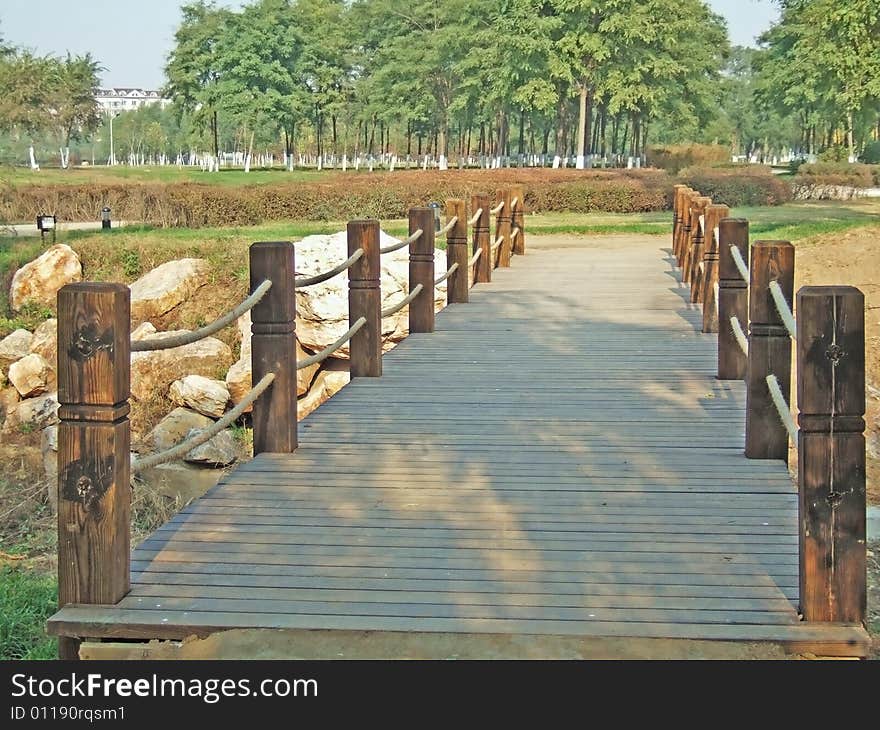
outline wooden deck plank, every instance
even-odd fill
[[[113,638],[178,638],[234,628],[306,631],[535,635],[775,642],[835,648],[842,653],[863,651],[865,632],[850,626],[811,626],[798,623],[797,496],[785,464],[743,458],[745,390],[742,383],[715,380],[715,336],[700,334],[701,317],[653,238],[642,246],[613,252],[585,244],[535,252],[471,292],[471,304],[448,306],[437,318],[436,333],[411,335],[384,357],[383,377],[357,379],[300,424],[300,448],[295,455],[265,454],[239,467],[133,551],[133,592],[115,607],[66,607],[49,623],[55,633]]]

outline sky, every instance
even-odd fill
[[[75,55],[91,52],[106,70],[102,75],[104,86],[123,86],[156,89],[164,82],[163,66],[173,44],[173,35],[180,19],[181,0],[0,0],[0,32],[7,42],[44,54],[63,55],[69,52]],[[709,0],[709,6],[727,19],[731,41],[737,45],[754,45],[756,37],[769,27],[779,13],[772,0]],[[232,7],[243,3],[230,0],[222,4]]]

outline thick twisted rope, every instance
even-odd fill
[[[140,352],[169,349],[193,343],[214,334],[230,324],[254,307],[265,295],[270,289],[272,284],[271,280],[266,280],[257,287],[254,292],[236,307],[209,324],[194,331],[146,340],[136,340],[131,342],[131,352]]]
[[[791,338],[796,341],[797,337],[796,332],[796,320],[785,298],[778,281],[775,280],[770,282],[769,289],[777,310]]]
[[[511,201],[511,210],[514,211],[517,207],[519,201],[518,197],[513,197]]]
[[[504,236],[502,235],[503,236],[498,236],[494,244],[491,245],[491,249],[493,252],[502,244],[504,240]]]
[[[380,249],[380,254],[384,254],[393,252],[403,248],[418,240],[423,233],[423,229],[418,229],[408,237],[395,244],[390,244],[390,245]]]
[[[471,226],[477,225],[476,224],[483,213],[483,208],[479,208],[472,217],[472,218],[468,220],[468,225]]]
[[[475,252],[475,254],[468,260],[468,266],[474,266],[477,262],[482,254],[482,247]]]
[[[306,358],[297,362],[297,370],[303,369],[310,366],[321,362],[338,350],[350,340],[366,323],[366,318],[360,317],[348,330],[348,331],[337,340],[320,351]]]
[[[750,279],[749,271],[747,266],[738,247],[734,245],[730,245],[730,251],[734,262],[743,280],[748,283]]]
[[[504,201],[502,201],[495,207],[490,209],[490,214],[495,215],[496,215],[501,212],[505,205]]]
[[[364,254],[364,248],[359,248],[345,261],[327,272],[308,277],[303,277],[295,279],[295,287],[300,288],[324,282],[345,271],[361,258]]]
[[[797,428],[787,403],[786,403],[777,378],[774,374],[766,376],[766,380],[771,397],[782,422],[785,427],[792,442],[797,446],[798,440]]]
[[[458,222],[458,216],[454,216],[448,220],[446,224],[436,235],[447,235]]]
[[[720,292],[719,283],[715,282],[713,285],[714,302],[716,317],[720,314],[719,305]]]
[[[739,346],[745,355],[748,356],[749,348],[748,341],[744,331],[737,317],[733,316],[730,321],[734,336]]]
[[[244,397],[241,402],[203,432],[167,450],[133,461],[130,470],[134,473],[175,460],[208,441],[226,428],[239,418],[273,382],[275,378],[275,373],[269,373],[262,378]]]
[[[424,287],[420,282],[413,289],[402,301],[395,305],[381,311],[381,316],[384,318],[395,314],[414,300],[422,291]]]
[[[434,282],[436,286],[443,282],[447,279],[459,268],[459,264],[457,262],[452,264],[446,272]]]

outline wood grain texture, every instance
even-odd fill
[[[133,554],[134,593],[111,610],[65,609],[52,622],[53,632],[119,638],[203,634],[223,625],[301,631],[367,631],[413,635],[499,631],[512,638],[543,631],[580,638],[601,636],[807,640],[795,611],[799,587],[797,497],[784,463],[743,458],[745,384],[717,381],[715,340],[700,333],[702,316],[656,238],[646,237],[623,249],[579,240],[552,249],[532,238],[527,265],[498,270],[492,283],[472,289],[468,307],[449,307],[438,315],[432,336],[407,338],[386,355],[382,379],[359,378],[301,422],[301,445],[295,455],[263,454],[237,469],[144,542]],[[843,644],[859,640],[849,627],[820,635]]]
[[[266,242],[252,244],[249,252],[251,293],[266,280],[272,281],[272,286],[264,297],[251,311],[252,328],[252,380],[255,384],[271,372],[276,376],[271,385],[255,402],[253,408],[253,425],[254,453],[274,452],[291,453],[297,448],[297,389],[295,317],[296,313],[294,248],[291,242]]]
[[[864,622],[866,614],[866,531],[865,382],[864,295],[857,288],[842,287],[804,287],[797,294],[799,439],[798,470],[800,499],[801,581],[801,608],[806,621],[837,621]]]
[[[435,268],[435,224],[433,210],[427,207],[411,208],[408,215],[410,236],[420,228],[424,233],[415,241],[409,245],[409,284],[408,291],[413,291],[420,283],[423,291],[408,305],[409,333],[433,333],[435,325],[434,292]]]
[[[513,231],[519,231],[513,239],[512,253],[515,255],[524,255],[526,251],[524,223],[525,205],[525,188],[521,185],[515,185],[510,188],[512,198],[516,198],[518,202],[516,208],[513,209],[511,235],[513,236]]]
[[[60,424],[58,434],[58,598],[60,608],[70,603],[114,604],[129,591],[130,555],[130,432],[128,399],[130,376],[130,291],[125,285],[81,283],[64,286],[58,293],[58,389]],[[76,658],[78,641],[62,641],[58,647],[61,658]]]
[[[750,259],[749,314],[749,351],[746,381],[747,387],[745,454],[750,459],[780,459],[788,463],[789,439],[788,433],[772,400],[766,380],[768,375],[775,375],[786,403],[790,403],[791,377],[791,339],[773,300],[769,287],[771,281],[778,282],[790,307],[793,301],[794,273],[794,248],[791,243],[782,241],[757,241],[752,245]]]
[[[720,244],[715,232],[718,227],[720,236],[720,221],[729,215],[730,209],[724,205],[711,205],[707,208],[706,217],[706,243],[704,247],[702,280],[699,301],[703,303],[703,321],[702,330],[705,334],[718,332],[718,310],[715,295],[715,287],[719,280],[719,256]]]
[[[511,202],[513,197],[510,188],[505,188],[496,190],[495,199],[495,204],[504,203],[496,218],[495,235],[495,239],[501,238],[502,242],[498,251],[497,266],[503,268],[508,268],[510,265],[512,250],[511,240],[512,212]]]
[[[468,237],[467,212],[465,202],[460,199],[448,199],[446,203],[446,216],[448,220],[454,217],[458,219],[456,223],[447,235],[446,244],[447,269],[451,268],[454,264],[458,264],[458,269],[447,279],[447,304],[467,303],[469,291],[469,274],[467,262],[470,257],[468,249]]]
[[[719,222],[721,245],[719,251],[719,281],[718,378],[724,380],[744,380],[747,374],[748,356],[743,353],[736,340],[730,321],[734,316],[739,320],[744,332],[748,332],[748,282],[743,279],[735,264],[730,246],[736,246],[748,268],[749,265],[749,222],[745,219],[724,218]]]
[[[348,255],[352,255],[361,247],[365,254],[349,268],[349,321],[351,327],[362,316],[367,322],[350,340],[350,378],[365,377],[380,377],[382,372],[381,299],[380,279],[381,275],[380,245],[379,234],[380,228],[378,220],[359,220],[349,222],[347,228]]]
[[[491,199],[488,194],[473,195],[471,201],[471,211],[475,214],[477,210],[483,210],[473,228],[472,239],[472,254],[479,250],[483,251],[476,263],[473,279],[475,284],[491,282],[493,266],[490,248],[490,219]]]

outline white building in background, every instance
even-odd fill
[[[168,99],[162,98],[158,91],[139,88],[129,88],[118,87],[107,89],[98,89],[95,99],[104,113],[128,111],[136,110],[145,105],[160,104],[163,109],[172,102]]]

